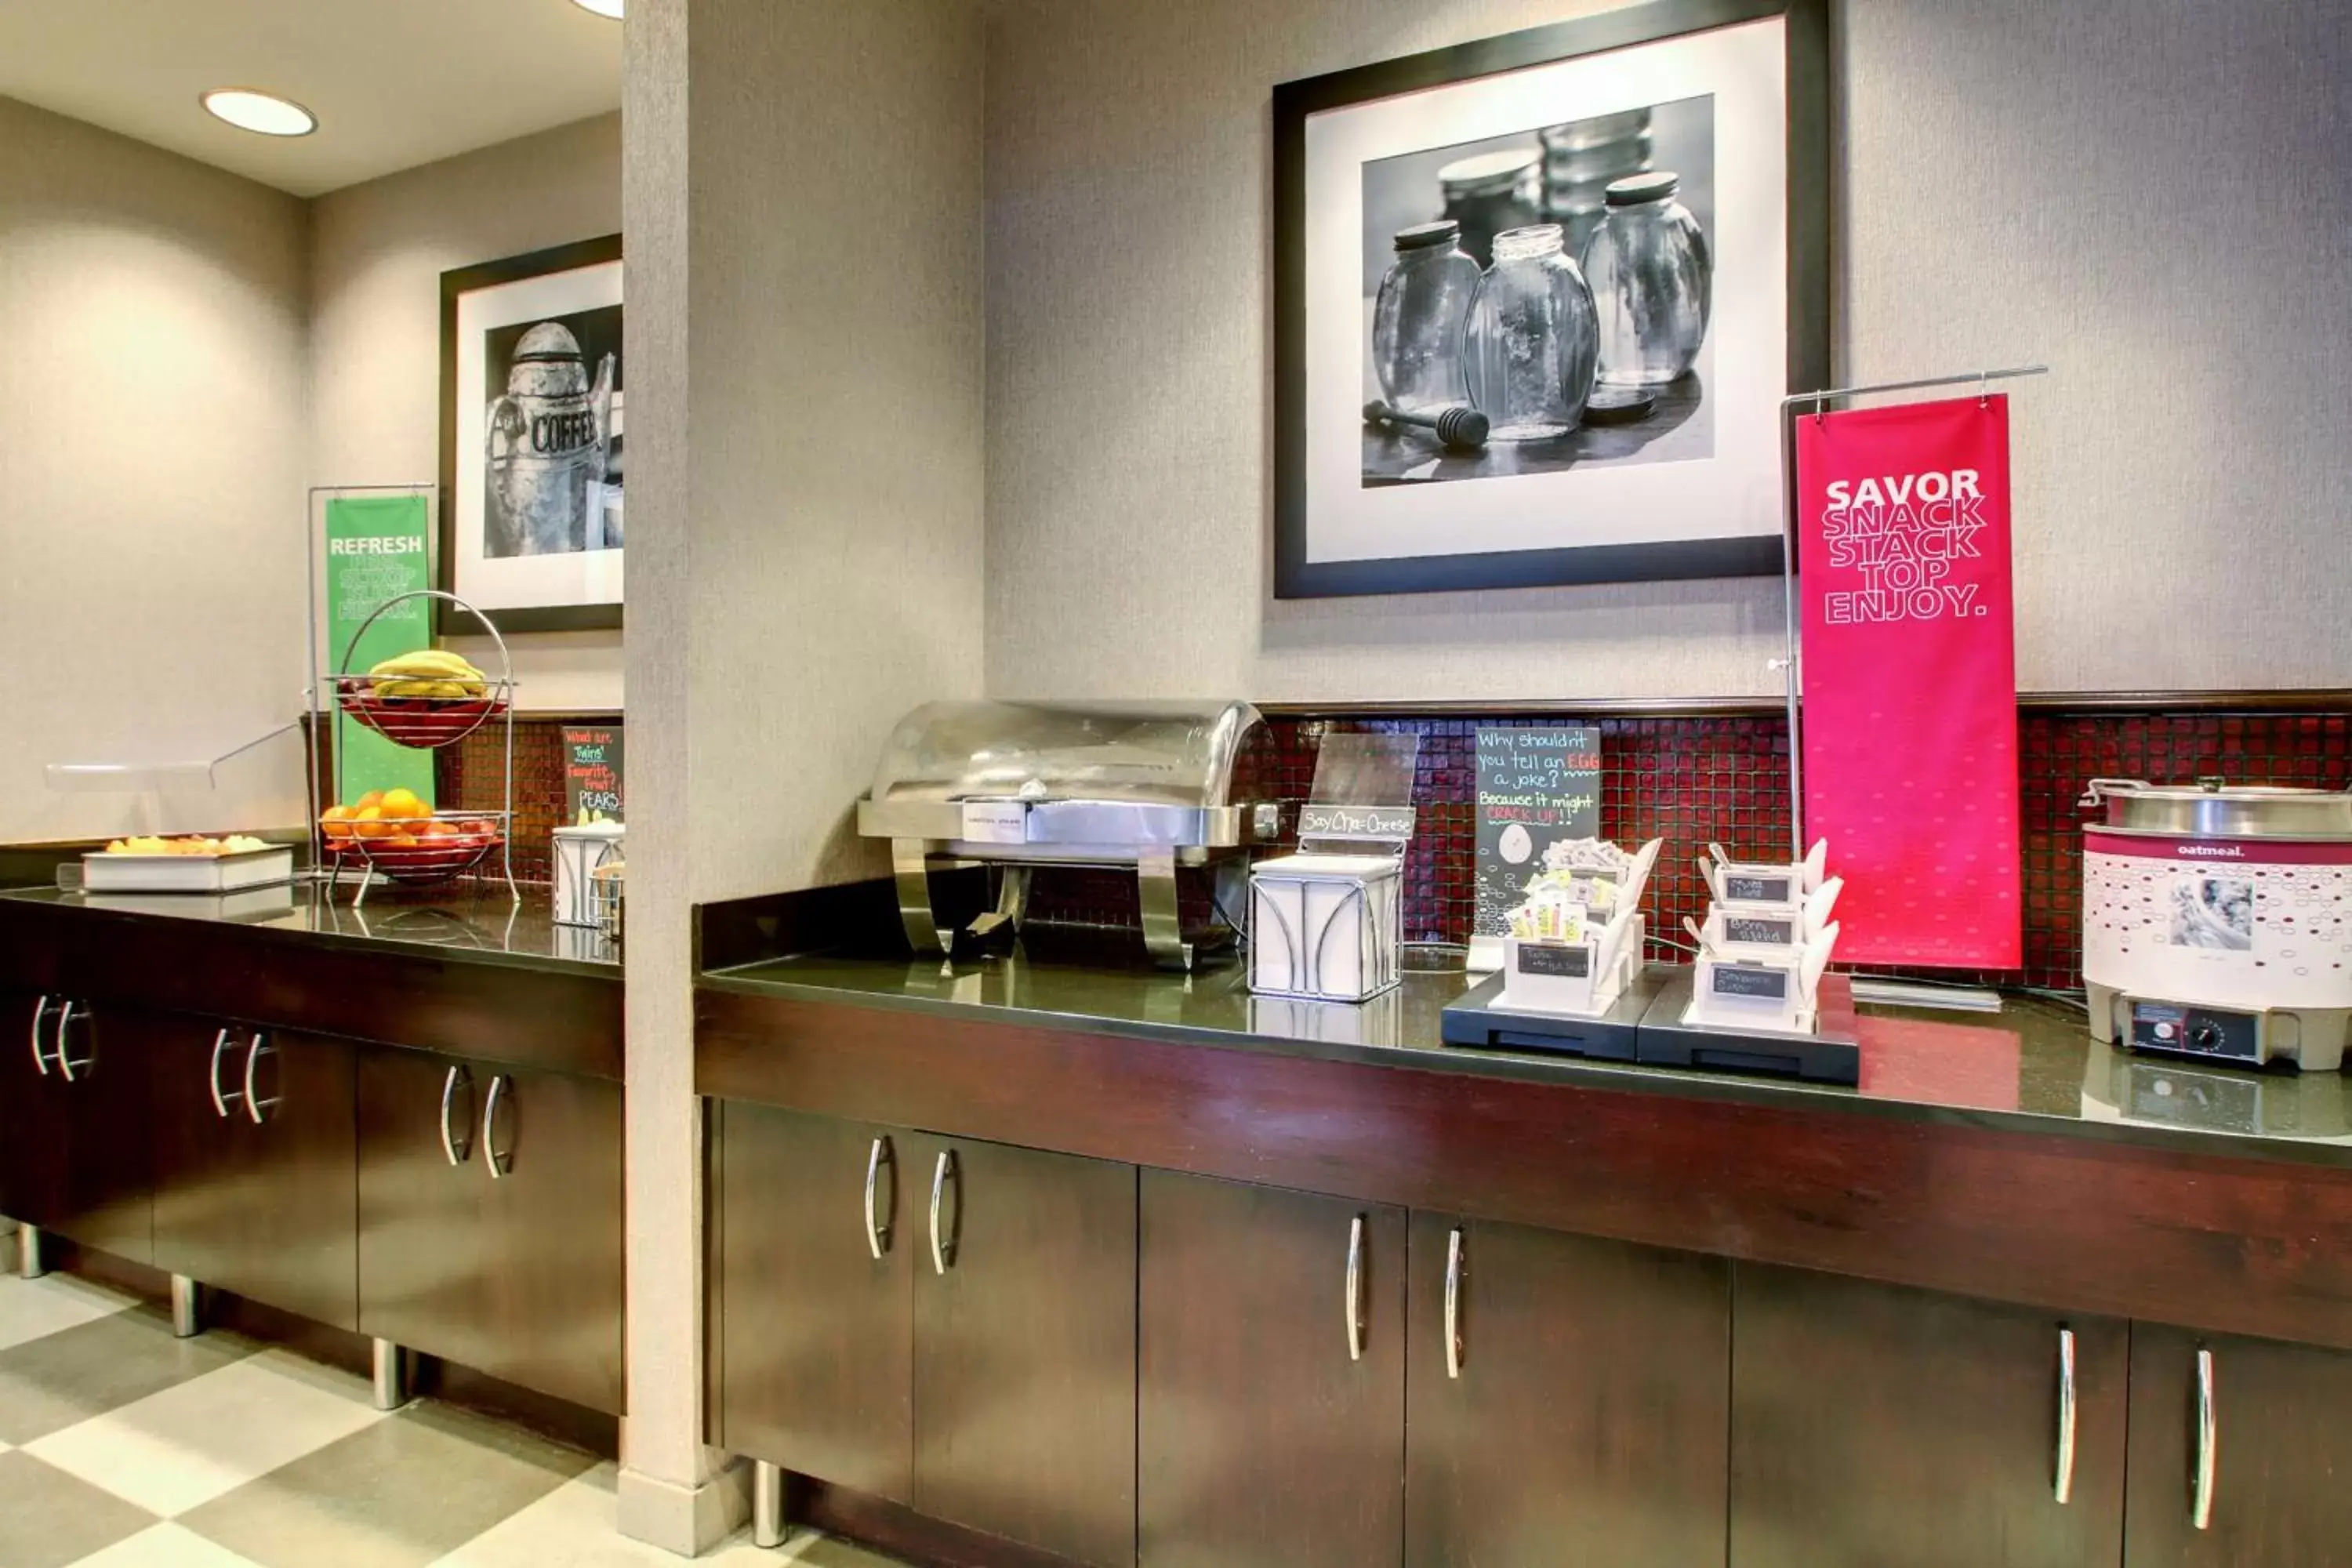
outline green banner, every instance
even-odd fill
[[[419,597],[400,605],[376,619],[354,649],[352,640],[375,609],[398,595],[431,587],[428,510],[424,495],[332,498],[325,509],[326,660],[330,673],[363,672],[383,659],[431,647],[434,601]],[[433,752],[400,746],[341,714],[338,708],[335,721],[343,761],[341,802],[349,805],[368,791],[406,786],[429,804],[435,800]]]

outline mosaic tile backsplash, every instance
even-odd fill
[[[2344,787],[2352,773],[2352,714],[2070,713],[2029,710],[2020,716],[2024,895],[2024,967],[2015,972],[1935,976],[2013,985],[2079,988],[2082,785],[2095,776],[2182,781],[2215,775],[2235,782]],[[1787,727],[1779,716],[1601,718],[1601,834],[1630,847],[1654,837],[1665,840],[1648,893],[1654,957],[1670,957],[1684,918],[1703,916],[1707,897],[1695,863],[1711,841],[1743,858],[1784,855],[1790,847]],[[1326,717],[1272,719],[1241,762],[1235,798],[1283,802],[1287,826],[1310,786],[1319,737],[1332,730],[1406,731],[1422,736],[1415,790],[1420,826],[1404,869],[1405,940],[1412,942],[1466,942],[1475,910],[1475,732],[1482,728],[1576,722],[1560,715],[1427,719],[1354,718],[1338,710]],[[1107,873],[1040,878],[1031,903],[1033,919],[1079,924],[1133,924],[1132,880]],[[1187,922],[1208,919],[1206,892],[1188,889]]]
[[[2077,713],[2028,710],[2020,716],[2025,929],[2023,967],[2016,972],[1937,977],[2070,989],[2080,987],[2081,814],[2075,806],[2085,780],[2102,776],[2181,782],[2200,777],[2339,788],[2352,781],[2352,713]],[[1713,841],[1738,855],[1768,858],[1789,847],[1786,724],[1778,716],[1675,717],[1590,720],[1601,732],[1601,833],[1622,844],[1665,839],[1648,898],[1654,957],[1669,957],[1683,918],[1703,916],[1706,896],[1694,862]],[[1324,717],[1271,719],[1241,761],[1236,799],[1281,801],[1287,826],[1309,788],[1320,736],[1334,730],[1410,731],[1422,737],[1414,793],[1421,823],[1407,859],[1403,901],[1408,942],[1466,942],[1475,908],[1475,731],[1489,727],[1555,725],[1576,721],[1555,714],[1428,719],[1353,717],[1337,710]],[[550,834],[562,816],[562,730],[570,720],[521,718],[515,722],[517,876],[538,881],[550,878]],[[1113,873],[1066,873],[1039,877],[1031,918],[1045,924],[1134,926],[1138,921],[1132,879]],[[440,755],[442,798],[461,809],[496,806],[502,763],[499,731],[488,728]],[[1195,927],[1211,919],[1205,882],[1186,884],[1183,912]]]

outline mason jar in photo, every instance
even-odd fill
[[[1491,442],[1549,440],[1575,430],[1593,385],[1598,342],[1594,300],[1579,267],[1564,251],[1562,229],[1557,225],[1537,225],[1504,233],[1495,240],[1495,262],[1481,281],[1465,337],[1470,401],[1489,419]]]
[[[1607,186],[1605,216],[1585,247],[1583,270],[1599,316],[1601,384],[1657,388],[1678,379],[1693,366],[1705,338],[1711,309],[1711,259],[1706,237],[1693,213],[1675,198],[1680,184],[1675,173],[1659,171],[1618,180]]]
[[[1460,247],[1483,268],[1491,264],[1493,239],[1503,232],[1540,222],[1543,217],[1543,151],[1538,144],[1471,155],[1443,166],[1438,173],[1444,216],[1460,224]]]
[[[1467,402],[1461,336],[1481,277],[1480,267],[1459,248],[1460,226],[1455,220],[1443,219],[1402,229],[1394,237],[1395,258],[1381,282],[1375,301],[1371,341],[1375,371],[1385,399],[1399,410],[1421,413]]]

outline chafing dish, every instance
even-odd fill
[[[1272,804],[1244,805],[1231,799],[1234,764],[1245,739],[1263,721],[1250,703],[1229,701],[1040,704],[992,701],[934,702],[914,710],[894,727],[857,813],[860,834],[890,841],[902,922],[916,952],[950,952],[1020,926],[1034,867],[1133,867],[1139,880],[1145,944],[1156,963],[1188,968],[1192,956],[1178,918],[1176,868],[1209,866],[1223,880],[1223,908],[1238,908],[1243,847],[1277,836],[1279,813]],[[998,905],[960,932],[940,927],[929,885],[931,869],[991,865],[1002,868]]]

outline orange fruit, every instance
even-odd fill
[[[380,803],[383,817],[391,819],[416,818],[430,816],[431,810],[414,791],[404,787],[397,787],[385,793]]]
[[[389,836],[394,831],[391,824],[383,820],[383,813],[379,805],[368,805],[358,809],[353,817],[354,831],[361,837],[380,838]]]
[[[417,847],[419,841],[415,836],[405,833],[397,833],[383,841],[384,846],[394,848],[413,848]]]
[[[436,819],[427,821],[421,826],[421,836],[430,837],[446,837],[459,836],[462,830],[456,823]]]
[[[384,792],[372,790],[362,795],[355,804],[354,811],[363,811],[372,807],[379,807],[386,797]]]

